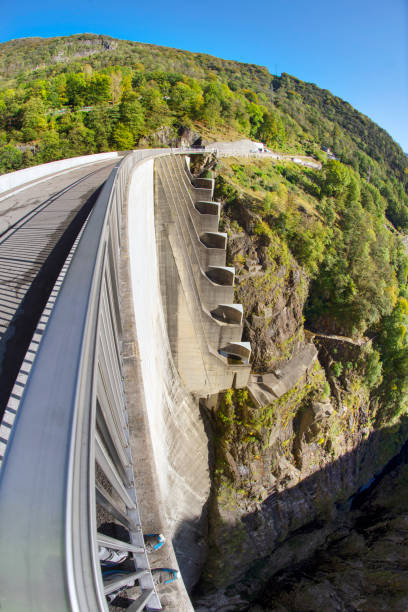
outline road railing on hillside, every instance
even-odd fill
[[[322,164],[312,158],[290,154],[286,154],[265,150],[260,152],[257,148],[257,143],[247,141],[246,146],[241,145],[237,147],[234,142],[221,144],[217,147],[201,147],[202,152],[209,153],[213,153],[218,157],[229,157],[233,156],[246,158],[265,159],[280,161],[290,161],[299,165],[316,169],[321,169]],[[198,152],[198,148],[196,148],[194,152]]]

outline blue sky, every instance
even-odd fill
[[[253,2],[238,0],[207,0],[203,2],[185,2],[122,0],[116,4],[106,0],[88,0],[59,3],[46,0],[23,0],[13,3],[8,0],[0,0],[3,7],[0,28],[0,41],[27,36],[52,36],[88,32],[108,34],[115,37],[208,53],[219,57],[265,65],[272,72],[285,72],[314,83],[346,100],[389,132],[408,153],[408,0],[338,0],[334,2],[319,0],[260,0]]]

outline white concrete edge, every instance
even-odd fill
[[[202,232],[209,235],[213,235],[222,236],[226,238],[228,237],[228,234],[225,232]]]
[[[56,161],[27,168],[6,174],[0,176],[0,194],[36,180],[50,175],[68,171],[76,167],[116,158],[119,156],[118,152],[109,152],[70,158]]]
[[[235,267],[227,266],[219,266],[209,265],[208,268],[210,270],[214,269],[215,270],[220,269],[228,271],[232,273],[233,274],[235,274]]]
[[[234,303],[230,304],[219,304],[219,307],[225,307],[233,309],[243,313],[243,305],[238,303]],[[250,344],[249,342],[248,344]]]
[[[228,346],[240,346],[249,350],[251,350],[251,343],[246,341],[237,341],[235,342],[230,342],[229,341]]]

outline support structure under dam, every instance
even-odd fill
[[[1,563],[0,606],[11,611],[108,610],[108,599],[124,588],[132,602],[128,610],[193,610],[186,590],[196,581],[204,554],[204,508],[209,495],[208,442],[197,400],[232,386],[246,386],[250,372],[248,343],[242,342],[242,307],[234,303],[234,269],[226,265],[226,235],[219,232],[220,205],[213,201],[213,180],[192,177],[185,151],[160,149],[134,152],[121,159],[116,153],[66,160],[0,177],[0,306],[0,376],[2,421],[0,431],[0,537]],[[102,547],[129,554],[124,568],[102,572],[98,553]],[[157,553],[147,554],[144,538],[145,533],[164,533],[168,542]],[[155,585],[156,570],[163,568],[181,569],[182,579]]]

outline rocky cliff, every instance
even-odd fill
[[[268,579],[300,565],[323,549],[345,547],[352,559],[353,520],[349,516],[348,499],[361,487],[400,449],[407,432],[407,423],[400,417],[380,427],[375,417],[381,409],[380,398],[371,391],[381,381],[374,366],[377,358],[370,337],[333,335],[329,333],[304,330],[305,306],[313,276],[294,256],[285,239],[274,226],[270,209],[259,195],[248,189],[237,189],[224,164],[224,175],[218,176],[216,196],[223,201],[223,225],[229,236],[229,263],[236,266],[236,297],[244,306],[246,339],[250,339],[253,347],[253,375],[247,390],[231,390],[207,402],[207,414],[212,432],[213,462],[213,483],[209,514],[209,555],[195,597],[197,610],[246,610]],[[337,596],[336,585],[330,587],[317,607],[297,607],[303,592],[300,588],[286,598],[289,607],[266,607],[271,592],[276,606],[288,584],[284,581],[280,592],[270,591],[271,581],[258,610],[343,610],[355,608],[330,608],[328,603],[332,592]],[[296,204],[306,226],[311,215],[317,215],[310,200],[301,204]],[[313,578],[303,586],[313,600]],[[322,563],[319,570],[322,581],[326,571]],[[365,546],[359,535],[354,546]]]
[[[407,453],[405,449],[401,464],[394,467],[382,478],[373,491],[369,492],[358,507],[342,515],[330,536],[307,563],[292,566],[290,570],[279,573],[270,581],[256,604],[249,608],[251,612],[285,612],[301,610],[314,610],[336,612],[354,611],[369,612],[373,610],[402,611],[408,609],[408,580],[407,576],[408,556],[408,480]]]

